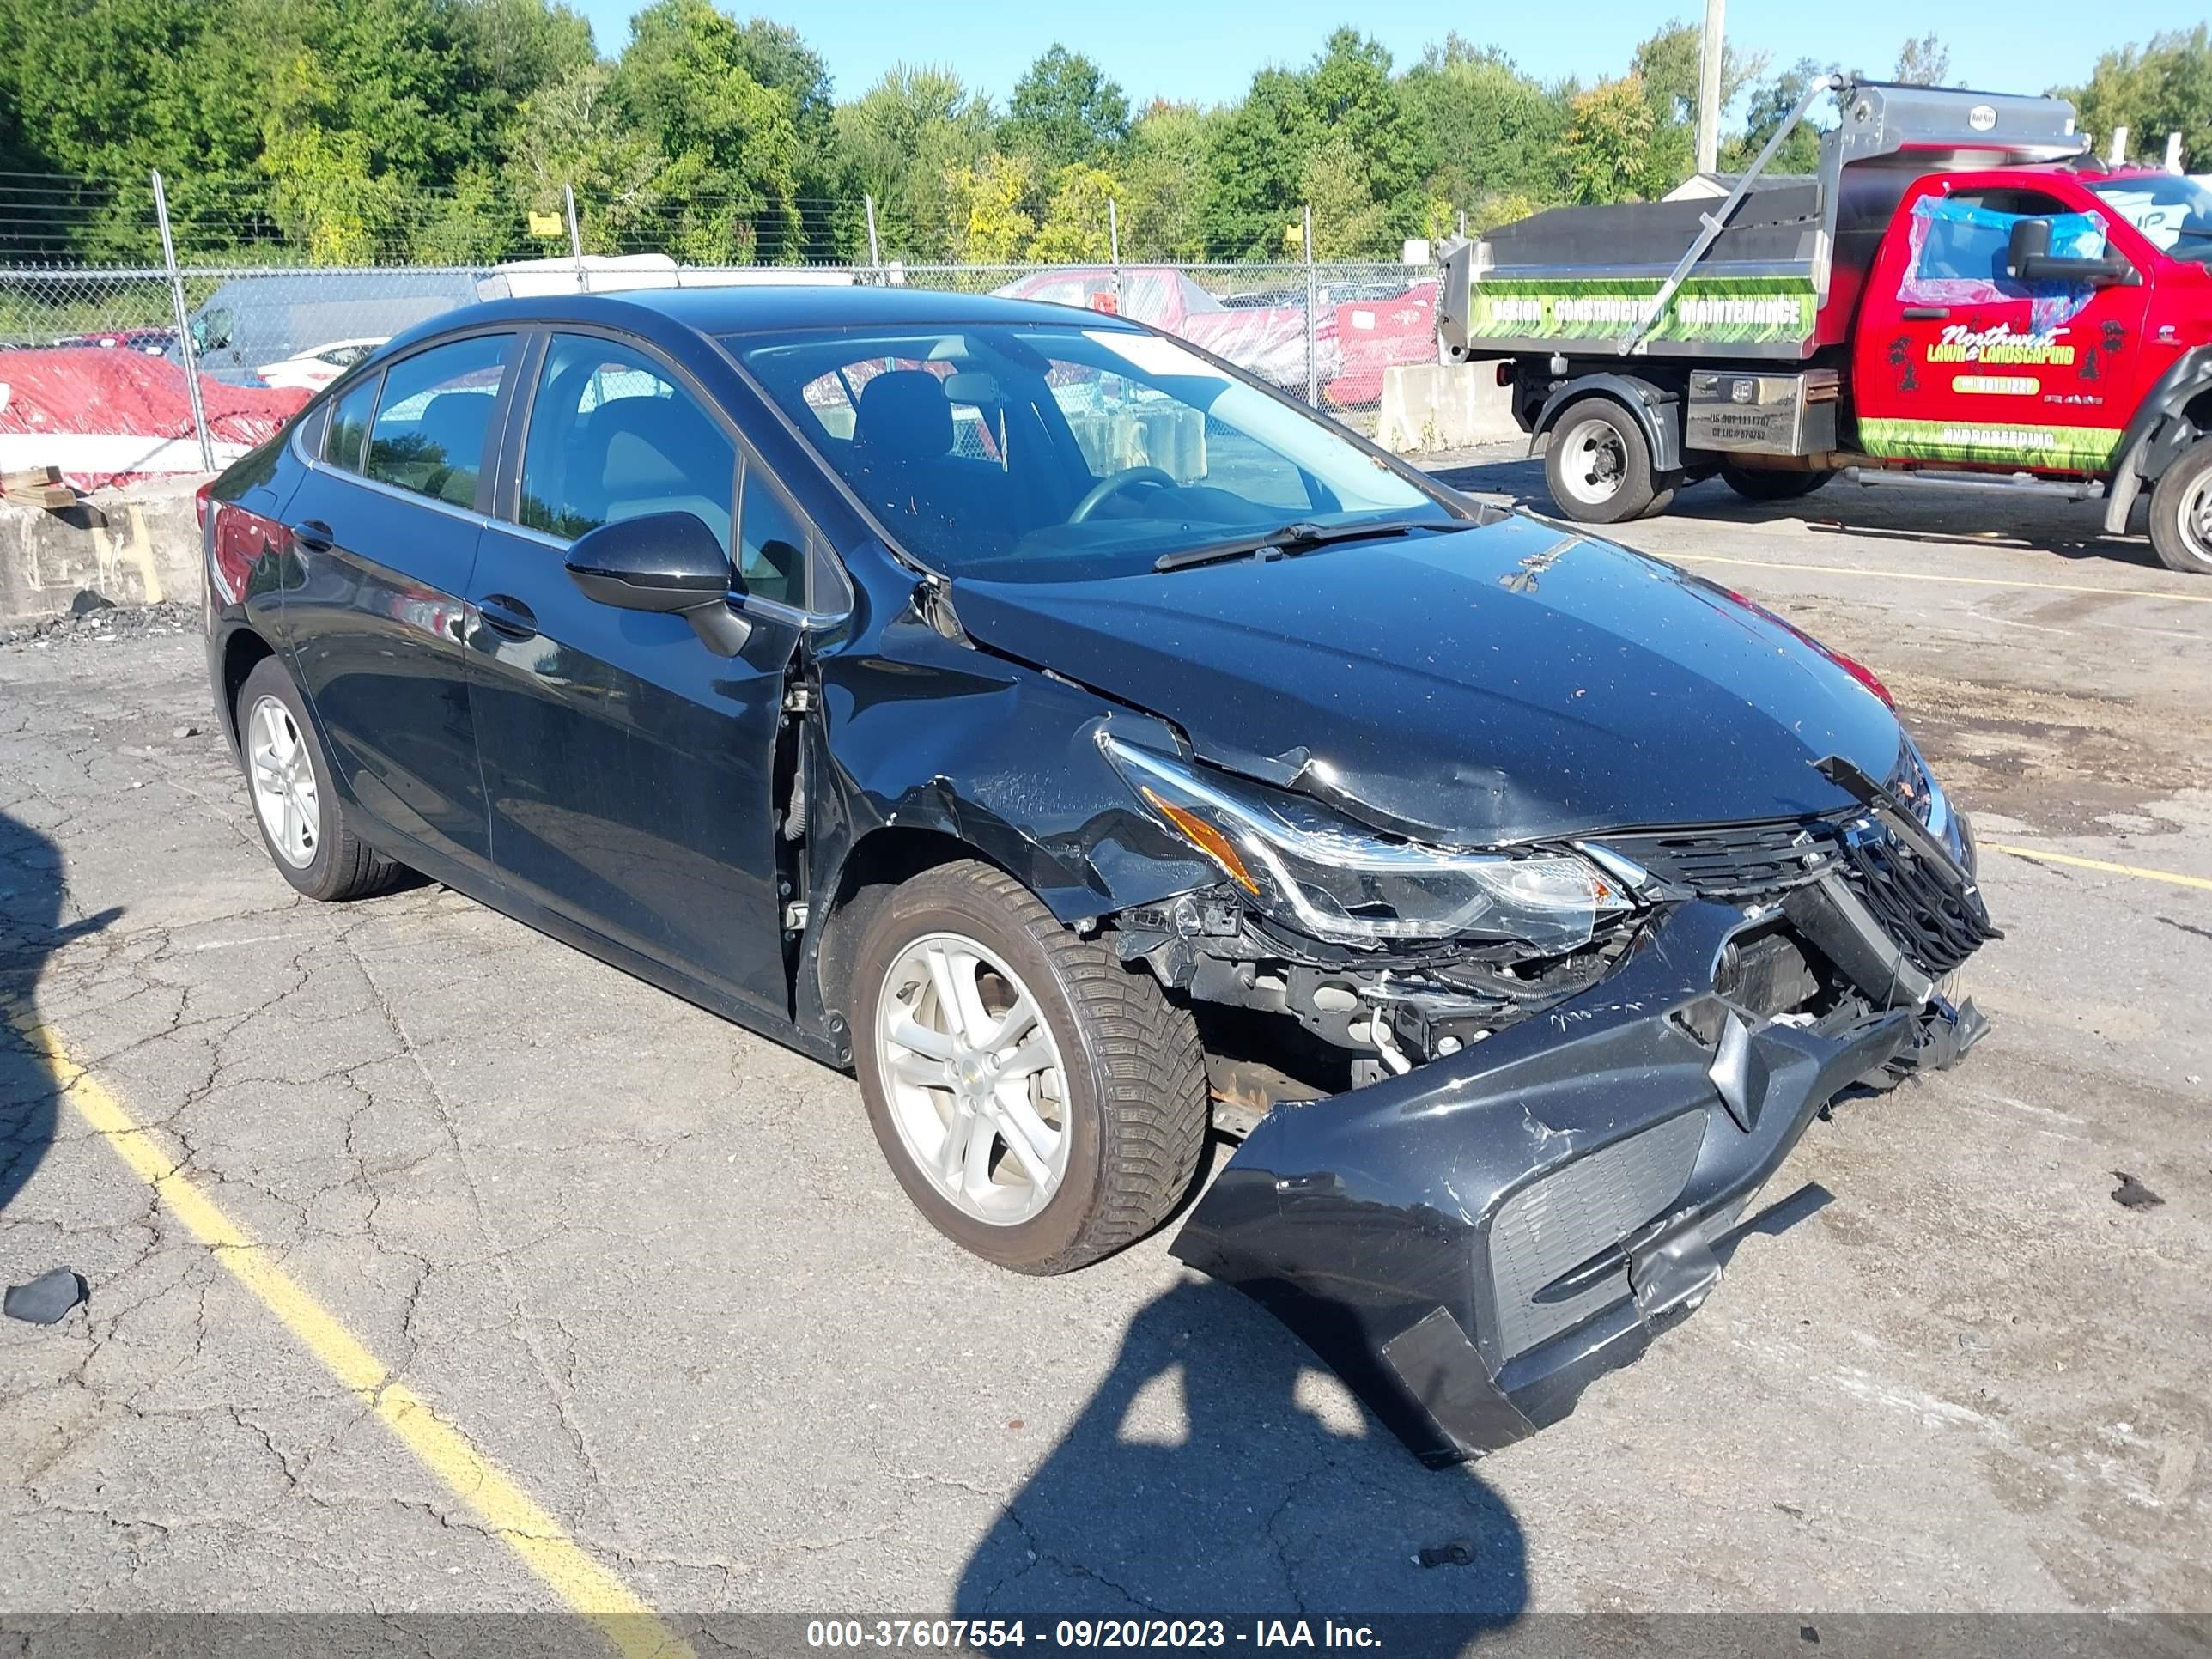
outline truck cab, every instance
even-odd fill
[[[2055,477],[2100,477],[2111,468],[2135,413],[2190,349],[2212,344],[2212,282],[2203,258],[2174,258],[2172,246],[2212,255],[2212,235],[2183,236],[2187,217],[2167,217],[2168,204],[2203,188],[2163,173],[2092,173],[2060,164],[1936,174],[1916,180],[1901,200],[1870,271],[1851,337],[1850,386],[1858,450],[1879,459],[2018,469]],[[2129,214],[2169,233],[2162,247]],[[2212,198],[2197,210],[2212,231]]]

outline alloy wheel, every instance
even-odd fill
[[[890,964],[878,1005],[875,1040],[890,1117],[905,1152],[927,1179],[963,1213],[992,1225],[1015,1225],[1033,1218],[1048,1205],[1065,1177],[1070,1139],[1066,1079],[1059,1048],[1030,988],[1003,959],[973,938],[934,932],[907,944]]]
[[[292,867],[304,869],[313,863],[318,848],[320,825],[319,790],[311,759],[290,709],[276,696],[264,695],[255,702],[247,721],[248,773],[255,806],[272,848]]]

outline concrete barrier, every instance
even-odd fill
[[[1388,368],[1384,372],[1376,442],[1395,453],[1409,454],[1518,440],[1523,436],[1512,415],[1510,389],[1497,385],[1493,362],[1477,361],[1462,364],[1425,364]]]
[[[118,604],[153,604],[166,600],[197,603],[204,592],[201,543],[193,495],[202,478],[186,476],[95,492],[73,507],[55,511],[0,501],[0,624],[18,623],[66,614],[78,591],[89,589]]]

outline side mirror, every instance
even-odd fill
[[[2125,258],[2113,252],[2094,258],[2054,257],[2050,252],[2051,226],[2046,219],[2026,218],[2014,223],[2006,255],[2008,272],[2015,280],[2098,287],[2122,284],[2132,280],[2133,269]]]
[[[684,616],[703,642],[721,656],[734,656],[750,637],[750,625],[728,605],[734,576],[721,543],[702,520],[688,512],[667,512],[610,522],[587,532],[571,545],[564,565],[586,596],[616,609]]]

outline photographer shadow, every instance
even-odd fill
[[[1462,1615],[1471,1635],[1516,1617],[1528,1605],[1526,1547],[1509,1505],[1468,1466],[1438,1473],[1423,1468],[1299,1341],[1237,1291],[1192,1276],[1156,1297],[1131,1321],[1111,1370],[1065,1437],[1009,1503],[967,1563],[953,1600],[960,1617],[1305,1616],[1425,1613]]]

